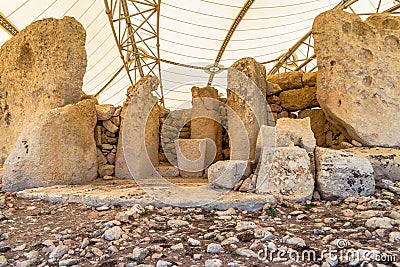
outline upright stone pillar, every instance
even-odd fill
[[[222,160],[222,127],[220,123],[220,117],[219,110],[220,104],[218,100],[218,90],[212,87],[206,87],[202,88],[196,87],[191,88],[192,96],[192,109],[191,132],[191,139],[200,139],[209,138],[215,143],[216,147],[216,154],[212,162]]]
[[[243,58],[234,63],[228,71],[227,106],[231,108],[228,111],[228,130],[230,138],[231,148],[231,160],[253,160],[255,157],[255,153],[258,133],[261,125],[267,125],[269,113],[266,101],[266,93],[267,87],[265,67],[252,58]],[[249,151],[245,151],[240,145],[248,140],[249,144]],[[245,127],[245,132],[242,131]]]
[[[131,171],[135,178],[144,178],[152,175],[152,171],[143,166],[148,166],[144,161],[150,160],[154,167],[159,165],[158,153],[159,145],[159,108],[157,104],[157,98],[150,93],[157,89],[159,83],[157,77],[145,76],[132,88],[128,89],[128,95],[121,112],[121,123],[119,140],[117,150],[115,165],[115,176],[118,178],[132,178]],[[128,148],[131,165],[131,169],[128,168],[124,153],[124,148]],[[129,129],[124,129],[125,125],[129,126]],[[127,113],[128,106],[131,111]],[[129,135],[123,137],[123,133]],[[128,124],[126,120],[130,120]],[[142,145],[144,141],[145,146]]]

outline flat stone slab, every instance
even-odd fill
[[[39,188],[29,189],[23,191],[17,192],[17,197],[27,199],[39,199],[51,202],[69,202],[85,204],[91,206],[114,205],[130,206],[135,204],[139,204],[143,206],[150,205],[157,207],[163,207],[168,205],[149,195],[138,186],[134,180],[120,179],[116,180],[96,180],[90,184],[82,185],[55,186]],[[221,194],[221,198],[213,202],[213,194],[210,193],[210,203],[201,207],[209,210],[213,209],[220,210],[225,210],[231,207],[251,211],[261,210],[265,203],[276,205],[276,201],[274,197],[269,195],[259,195],[251,193],[244,193],[220,189],[211,189],[210,190],[218,190]],[[168,181],[181,186],[190,187],[194,187],[207,185],[207,179],[201,178],[193,178],[187,179],[179,177],[180,178],[169,178]],[[184,199],[176,199],[175,203],[188,207],[198,207],[197,197],[193,194],[193,199],[189,201]],[[202,201],[204,201],[204,195],[202,195]],[[162,185],[159,190],[163,190]]]

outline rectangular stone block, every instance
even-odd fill
[[[199,177],[203,176],[206,163],[207,143],[207,139],[179,139],[175,141],[177,156],[178,167],[182,177]]]

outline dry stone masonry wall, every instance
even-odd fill
[[[321,110],[316,94],[317,90],[317,72],[305,73],[297,71],[270,75],[266,80],[270,82],[267,88],[267,100],[270,106],[273,115],[276,120],[280,118],[302,118],[310,117],[311,123],[311,128],[314,133],[318,146],[325,147],[334,147],[339,148],[343,142],[348,141],[344,135],[330,122],[326,118],[324,111]]]

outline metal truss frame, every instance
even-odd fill
[[[12,36],[15,36],[19,31],[17,27],[4,15],[0,12],[0,25],[6,32]]]
[[[129,79],[133,87],[138,80],[143,77],[149,75],[159,76],[160,82],[160,92],[156,92],[158,95],[160,103],[164,106],[164,100],[161,75],[159,40],[159,24],[161,0],[104,0],[106,11],[119,52]]]

